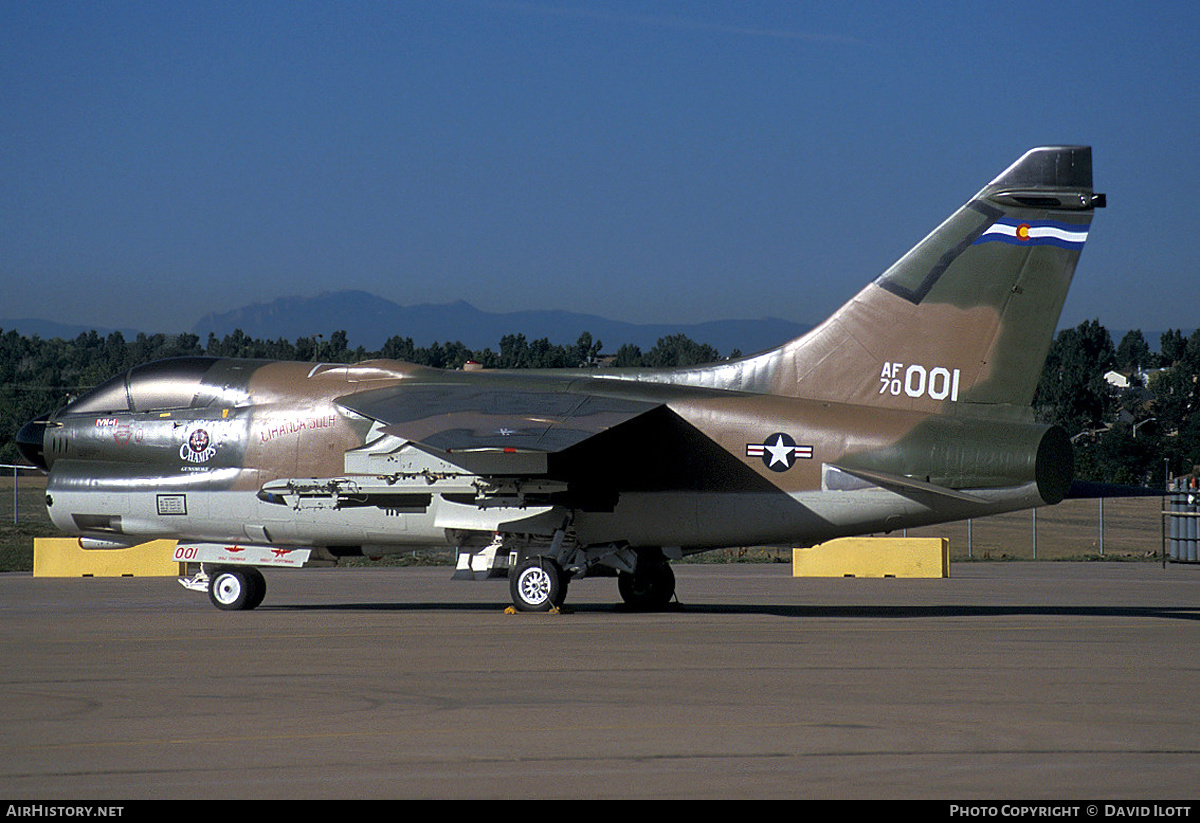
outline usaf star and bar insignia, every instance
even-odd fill
[[[746,457],[760,457],[767,468],[777,472],[788,471],[798,459],[813,459],[813,445],[797,445],[794,439],[785,433],[776,433],[769,436],[761,443],[747,443],[746,448]]]

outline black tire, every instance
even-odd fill
[[[249,579],[252,586],[252,595],[245,609],[249,610],[257,608],[262,602],[265,597],[266,591],[266,582],[260,570],[254,567],[249,567],[247,570]]]
[[[664,560],[654,561],[642,560],[633,574],[623,572],[618,575],[618,590],[623,600],[629,607],[639,610],[657,610],[665,608],[669,604],[675,593],[675,578],[669,563]]]
[[[222,568],[215,571],[210,578],[208,591],[210,600],[218,609],[235,611],[253,609],[261,603],[265,595],[265,581],[258,569],[251,567],[242,568]]]
[[[561,606],[566,597],[568,577],[554,560],[542,557],[532,557],[522,560],[510,573],[510,595],[514,606],[517,610],[527,612],[544,612]]]

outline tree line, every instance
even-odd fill
[[[1197,473],[1200,462],[1200,416],[1191,413],[1200,406],[1200,328],[1187,337],[1178,329],[1161,334],[1158,352],[1154,352],[1140,330],[1128,331],[1115,346],[1109,332],[1095,319],[1059,332],[1052,344],[1033,402],[1040,420],[1063,426],[1074,443],[1077,478],[1090,481],[1162,487],[1165,478]],[[1119,375],[1128,385],[1116,385],[1106,377]]]
[[[1077,477],[1096,482],[1160,485],[1165,474],[1188,474],[1200,461],[1200,415],[1191,414],[1200,404],[1200,329],[1186,337],[1179,329],[1162,333],[1156,353],[1140,331],[1129,331],[1115,346],[1109,332],[1095,319],[1060,332],[1052,342],[1033,405],[1040,420],[1064,427],[1075,446]],[[25,421],[63,405],[68,399],[135,365],[163,358],[197,355],[349,363],[376,358],[401,360],[439,368],[458,369],[471,360],[486,368],[562,368],[597,367],[603,359],[601,342],[585,331],[574,344],[553,344],[546,338],[529,340],[522,334],[504,335],[495,349],[472,350],[458,341],[417,346],[411,337],[392,336],[379,350],[351,347],[345,330],[288,341],[254,339],[239,329],[221,338],[211,333],[203,343],[196,334],[140,334],[130,341],[117,331],[103,336],[92,330],[71,340],[48,339],[0,330],[0,462],[18,462],[14,434]],[[648,351],[624,343],[607,361],[615,367],[668,367],[694,365],[722,359],[717,349],[681,334],[663,337]],[[1117,371],[1129,379],[1128,387],[1114,386],[1105,375]]]

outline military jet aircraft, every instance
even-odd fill
[[[1067,146],[1031,149],[816,329],[771,351],[710,365],[666,370],[446,371],[395,361],[319,364],[191,357],[139,365],[20,430],[18,444],[28,460],[48,471],[46,503],[53,522],[88,548],[124,547],[157,537],[179,540],[176,558],[200,565],[197,576],[180,582],[207,592],[218,609],[254,609],[266,591],[258,567],[305,565],[435,546],[458,547],[458,577],[507,576],[515,608],[533,612],[561,606],[571,580],[615,575],[622,598],[635,607],[662,607],[675,595],[670,560],[715,548],[750,545],[812,545],[834,537],[887,531],[1058,503],[1073,480],[1072,450],[1063,430],[1036,422],[1029,407],[1093,213],[1106,199],[1092,190],[1091,148]]]

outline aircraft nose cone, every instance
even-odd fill
[[[44,451],[44,440],[47,420],[50,415],[44,415],[25,424],[18,432],[16,436],[16,444],[23,457],[35,466],[43,470],[48,468]]]

